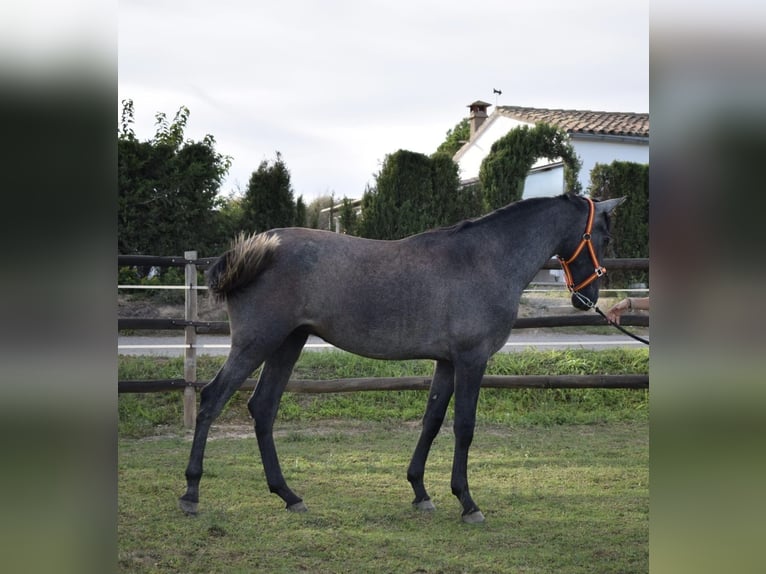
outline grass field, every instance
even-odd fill
[[[175,504],[184,487],[183,471],[190,446],[188,437],[119,440],[119,566],[121,572],[392,572],[457,573],[464,572],[593,573],[648,571],[648,426],[646,422],[513,428],[481,425],[471,452],[469,472],[473,493],[488,519],[482,526],[460,523],[460,509],[449,488],[452,443],[449,431],[438,437],[425,475],[437,510],[427,515],[411,509],[412,492],[404,476],[418,429],[375,422],[315,426],[287,422],[277,438],[286,478],[306,501],[310,512],[300,515],[284,512],[282,502],[267,491],[254,439],[222,436],[209,442],[201,493],[200,513],[195,519],[183,515]]]
[[[180,427],[180,398],[177,393],[121,396],[118,462],[118,563],[120,572],[256,572],[557,573],[648,572],[649,445],[648,391],[625,390],[529,391],[484,389],[478,411],[478,425],[468,464],[472,493],[488,520],[482,525],[464,525],[460,520],[460,508],[449,487],[452,454],[451,415],[436,441],[426,469],[426,484],[438,510],[424,514],[411,509],[412,494],[405,472],[418,435],[425,394],[421,391],[352,393],[329,395],[285,395],[275,434],[285,477],[310,508],[308,514],[285,513],[281,499],[268,493],[253,433],[243,404],[248,394],[239,392],[210,434],[201,489],[200,514],[192,519],[177,509],[177,499],[184,489],[191,434]],[[492,362],[489,372],[563,372],[638,373],[648,370],[648,351],[614,350],[531,353]],[[426,373],[433,367],[429,362],[386,363],[312,353],[297,368],[296,377],[392,376],[391,369],[403,375]],[[119,378],[163,378],[162,369],[177,369],[172,360],[147,362],[121,357]],[[203,378],[212,376],[219,362],[210,360]]]

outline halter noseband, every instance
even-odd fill
[[[556,255],[562,267],[565,277],[567,287],[571,293],[578,295],[582,298],[585,298],[578,292],[598,278],[606,274],[606,268],[600,265],[591,241],[591,232],[593,224],[595,212],[595,206],[593,201],[589,198],[585,197],[589,205],[589,213],[585,231],[580,242],[574,252],[569,259],[565,260],[560,256]],[[586,245],[594,266],[594,272],[579,284],[575,285],[569,266],[580,254]],[[594,306],[592,302],[588,301],[590,307]]]

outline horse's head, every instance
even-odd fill
[[[598,301],[600,277],[607,271],[602,264],[606,247],[610,238],[610,214],[626,197],[618,198],[595,202],[587,198],[587,217],[584,227],[572,231],[562,248],[563,254],[557,255],[564,271],[566,284],[572,294],[571,300],[574,307],[581,310],[588,310]]]

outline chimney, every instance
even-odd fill
[[[487,108],[491,106],[489,103],[478,100],[468,105],[470,112],[469,118],[470,130],[470,139],[472,140],[479,128],[488,117]]]

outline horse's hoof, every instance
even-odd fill
[[[482,523],[486,520],[483,514],[479,509],[473,512],[462,516],[462,520],[464,523],[475,524]]]
[[[196,516],[198,512],[198,503],[187,500],[180,498],[179,501],[179,506],[182,511],[187,515],[192,516]]]
[[[287,506],[286,509],[287,511],[292,512],[301,513],[309,511],[307,507],[302,500],[298,502]]]
[[[418,502],[413,502],[413,506],[418,510],[428,512],[435,511],[436,509],[433,503],[430,499],[428,499]]]

